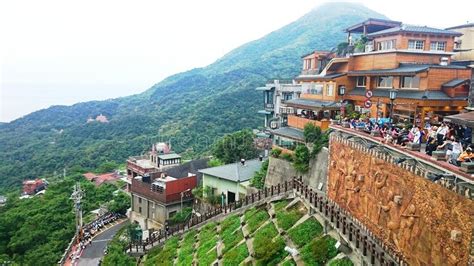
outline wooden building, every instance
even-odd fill
[[[463,34],[456,31],[408,25],[399,22],[370,19],[347,29],[348,34],[349,46],[356,46],[342,57],[333,58],[319,74],[309,74],[303,71],[301,75],[296,78],[302,85],[303,89],[300,99],[311,100],[319,106],[334,106],[343,100],[353,104],[355,108],[371,117],[388,117],[393,103],[393,112],[394,118],[404,118],[421,125],[431,119],[439,119],[447,115],[455,114],[467,106],[467,100],[471,75],[471,71],[468,67],[452,64],[451,57],[454,53],[454,40]],[[398,92],[396,99],[392,102],[389,97],[389,92],[394,89]],[[337,95],[341,86],[345,88],[345,95]],[[330,118],[338,108],[334,108],[329,113]],[[317,103],[318,102],[335,102],[333,104]],[[361,36],[356,41],[354,36]]]

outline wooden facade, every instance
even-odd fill
[[[394,103],[393,109],[415,119],[416,115],[436,114],[441,116],[456,113],[468,104],[467,100],[469,89],[469,84],[472,74],[470,68],[451,65],[451,57],[454,53],[454,39],[461,34],[456,32],[425,27],[405,26],[400,23],[392,21],[368,21],[349,27],[347,32],[362,33],[368,37],[365,52],[349,54],[344,58],[333,58],[318,75],[310,75],[303,73],[296,79],[301,83],[303,88],[302,99],[339,102],[343,99],[361,107],[372,117],[388,117],[391,103],[388,97],[388,89],[397,89],[400,93]],[[361,90],[376,92],[380,90],[379,96],[371,98],[372,106],[364,109],[364,104],[367,98]],[[338,93],[340,85],[346,87],[345,94],[342,98]],[[316,86],[323,90],[310,90]],[[328,92],[327,87],[334,88],[334,91]],[[382,81],[386,76],[387,82]]]

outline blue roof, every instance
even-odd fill
[[[449,88],[457,87],[458,86],[464,83],[466,83],[470,80],[468,79],[454,79],[452,80],[451,80],[443,84],[442,87]]]
[[[298,98],[296,99],[292,99],[285,102],[286,105],[291,106],[300,106],[316,108],[321,109],[340,109],[342,103],[338,102],[334,102],[313,100],[307,99]]]
[[[263,162],[258,159],[254,159],[252,160],[247,160],[243,166],[240,162],[236,163],[230,164],[214,167],[199,170],[199,172],[209,176],[212,176],[228,180],[235,182],[244,182],[250,180],[254,176],[255,172],[259,171]]]
[[[458,32],[452,30],[440,29],[424,26],[420,26],[404,24],[403,25],[383,30],[371,33],[366,36],[370,37],[374,37],[385,34],[389,34],[403,32],[420,33],[437,34],[448,35],[457,36],[461,36],[462,34]]]
[[[277,135],[293,139],[301,141],[304,141],[304,132],[301,130],[295,128],[287,127],[282,127],[274,130],[270,130],[271,133]]]

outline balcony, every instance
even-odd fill
[[[274,107],[274,104],[272,103],[265,103],[265,109],[268,110],[269,109],[273,111]]]
[[[318,121],[320,120],[314,120],[306,118],[293,115],[289,115],[288,118],[288,126],[300,129],[304,129],[304,126],[308,123],[310,123],[321,128],[321,130],[326,130],[329,128],[330,122],[329,120],[324,120]]]

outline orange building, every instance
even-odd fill
[[[312,123],[324,130],[328,128],[331,119],[336,119],[345,109],[346,104],[352,104],[355,110],[371,118],[391,117],[395,120],[405,119],[422,127],[427,122],[435,123],[445,116],[459,113],[468,103],[468,96],[472,70],[465,66],[453,64],[451,58],[454,54],[455,39],[463,34],[456,31],[420,26],[405,25],[400,22],[380,19],[369,19],[346,29],[348,35],[347,42],[339,45],[336,52],[324,51],[315,51],[302,57],[303,64],[302,73],[294,79],[301,85],[302,91],[298,99],[292,99],[285,102],[287,107],[293,108],[294,112],[288,115],[287,124],[280,128],[272,130],[275,145],[287,148],[294,147],[296,143],[304,142],[302,130],[307,123]]]
[[[446,115],[455,114],[467,106],[467,101],[471,72],[467,67],[451,64],[454,46],[454,39],[462,34],[456,31],[416,26],[406,25],[399,22],[370,19],[348,28],[348,44],[344,54],[329,61],[319,74],[312,74],[303,70],[302,74],[296,78],[302,85],[303,91],[299,102],[292,103],[288,102],[288,106],[294,105],[307,110],[318,111],[318,118],[332,117],[337,109],[337,103],[342,100],[353,104],[357,110],[372,118],[381,117],[388,117],[393,107],[393,118],[404,118],[422,124],[427,120],[433,118],[441,118]],[[396,97],[392,102],[389,96],[391,90],[396,90]],[[341,96],[339,92],[341,87],[345,88],[345,94]],[[357,40],[353,38],[356,34],[360,34]],[[326,115],[321,115],[321,110],[326,111]],[[303,69],[308,65],[304,62]]]

